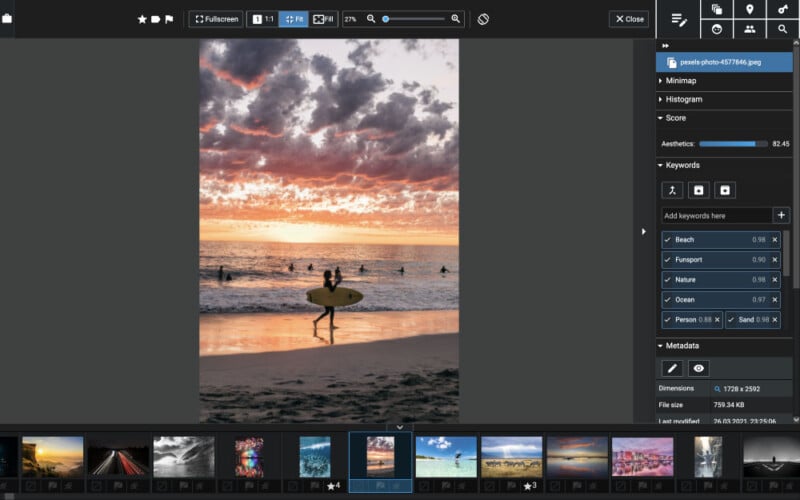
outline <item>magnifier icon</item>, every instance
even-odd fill
[[[714,387],[714,391],[717,392],[721,392],[721,389],[719,385],[715,385]]]
[[[373,23],[373,24],[376,23],[375,18],[373,14],[368,14],[367,17],[367,21]]]
[[[780,24],[777,29],[778,29],[779,32],[789,35],[785,24]]]
[[[460,24],[460,20],[459,15],[454,13],[454,14],[451,15],[451,21],[455,22]]]

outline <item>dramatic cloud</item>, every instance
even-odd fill
[[[458,93],[457,44],[453,41],[440,41],[242,40],[202,41],[200,52],[200,177],[201,235],[205,223],[227,221],[266,221],[356,227],[363,231],[374,230],[386,234],[429,234],[431,243],[454,244],[458,239]],[[429,55],[421,59],[417,56],[424,51]]]
[[[427,443],[429,446],[433,446],[439,449],[446,449],[453,445],[452,443],[442,436],[435,438],[430,438]]]
[[[394,436],[368,436],[366,439],[366,447],[368,451],[394,451]]]

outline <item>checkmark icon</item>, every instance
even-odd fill
[[[664,239],[665,244],[666,243],[669,243],[671,240],[672,239],[671,236]]]
[[[735,316],[731,316],[728,318],[728,322],[731,323],[735,321]]]
[[[669,323],[671,321],[672,317],[666,317],[664,320],[665,323]]]
[[[666,297],[664,300],[665,303],[669,303],[671,301],[671,297]]]
[[[664,280],[665,283],[669,283],[671,280],[671,276],[667,277]]]
[[[669,263],[671,261],[671,257],[668,257],[664,259],[664,263]]]

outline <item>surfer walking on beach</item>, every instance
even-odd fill
[[[327,288],[333,293],[341,280],[341,276],[333,281],[331,280],[332,274],[330,270],[325,270],[323,274],[324,280],[323,288]],[[330,315],[330,327],[332,331],[335,328],[334,323],[334,306],[325,306],[325,311],[317,318],[313,321],[314,327],[316,330],[317,323],[323,318],[328,315]]]

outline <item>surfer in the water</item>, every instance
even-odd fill
[[[443,265],[440,271],[440,273],[444,274],[445,273],[449,272],[449,270]]]
[[[362,264],[359,269],[359,271],[360,273],[364,273],[366,270],[363,264]]]
[[[400,266],[402,267],[397,271],[401,274],[404,274],[405,270],[404,271],[404,266]]]
[[[342,275],[339,267],[337,266],[334,273],[334,278],[337,284],[341,282],[342,280]]]
[[[335,282],[331,282],[332,274],[330,270],[326,270],[323,275],[324,279],[323,287],[329,289],[332,293],[336,288],[342,279],[335,279]],[[330,313],[330,328],[332,329],[336,328],[333,323],[334,321],[334,306],[325,306],[325,312],[313,321],[314,327],[316,330],[317,323],[323,318]]]
[[[290,272],[294,272],[295,267],[293,263],[290,263],[289,267],[288,265],[288,269]]]
[[[310,271],[313,271],[313,263],[310,263],[307,268],[309,272]]]
[[[218,280],[221,281],[223,280],[224,274],[223,270],[223,266],[220,266],[218,272]]]

